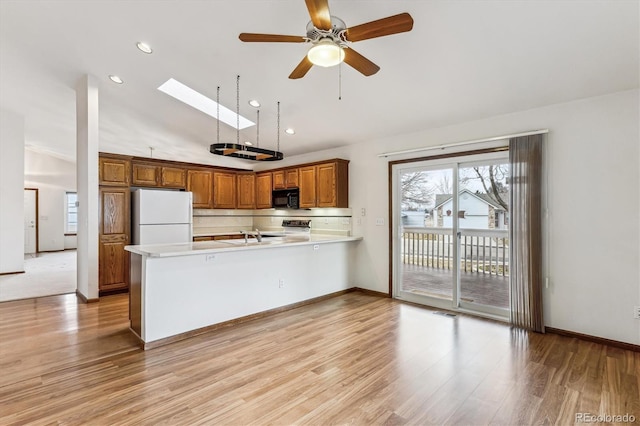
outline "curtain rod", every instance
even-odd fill
[[[386,157],[403,154],[438,149],[443,149],[451,147],[461,146],[485,142],[489,142],[494,141],[538,134],[545,134],[550,131],[547,129],[539,129],[541,130],[536,130],[513,134],[480,139],[460,142],[445,144],[435,146],[418,148],[378,154],[378,157]]]

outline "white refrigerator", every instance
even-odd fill
[[[133,244],[137,245],[148,244],[162,244],[192,242],[192,192],[162,190],[136,189],[132,195]]]

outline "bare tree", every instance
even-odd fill
[[[402,206],[403,210],[411,210],[425,208],[432,203],[433,193],[434,193],[433,188],[429,184],[427,172],[411,172],[402,174],[401,180],[402,202]]]
[[[473,167],[473,169],[480,180],[486,194],[487,194],[499,204],[505,211],[509,211],[508,206],[508,200],[505,200],[508,189],[504,183],[508,175],[508,165],[491,165],[487,167]]]

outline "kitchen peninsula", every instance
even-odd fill
[[[147,349],[195,335],[229,322],[346,290],[352,288],[351,266],[354,262],[355,244],[363,238],[313,234],[303,239],[282,237],[247,242],[243,239],[172,244],[131,246],[124,247],[131,253],[130,272],[130,313],[131,329],[141,341],[143,347]]]

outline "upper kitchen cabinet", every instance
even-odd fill
[[[256,195],[256,208],[259,209],[272,208],[272,172],[263,172],[261,173],[257,173],[255,181],[256,189],[255,193]]]
[[[273,189],[282,189],[295,188],[299,187],[299,168],[291,168],[279,170],[272,172]]]
[[[223,209],[232,209],[236,208],[236,174],[232,172],[213,171],[213,207]]]
[[[162,166],[160,173],[160,187],[182,189],[186,188],[186,170],[180,168],[174,167]]]
[[[133,186],[147,186],[154,187],[158,186],[159,181],[160,167],[156,165],[152,164],[132,162],[132,177],[131,182]]]
[[[324,164],[320,164],[316,166],[317,189],[317,207],[335,207],[348,208],[348,162],[344,160],[338,160],[333,162]]]
[[[209,170],[187,170],[187,191],[191,191],[193,194],[193,208],[213,208],[213,171]]]
[[[129,186],[130,172],[130,160],[125,158],[119,158],[100,155],[99,160],[99,184],[107,186]]]
[[[317,186],[316,179],[316,166],[310,165],[312,166],[299,167],[299,208],[307,208],[316,207],[316,190]]]
[[[132,164],[132,177],[131,181],[133,186],[171,188],[182,189],[186,188],[186,170],[182,168],[162,165],[157,163],[147,162],[140,162],[134,161]]]
[[[349,203],[348,200],[348,161],[344,160],[333,160],[329,162],[299,167],[300,208],[322,207],[332,207],[347,208]]]
[[[256,209],[256,176],[252,173],[239,173],[237,176],[237,209]]]

